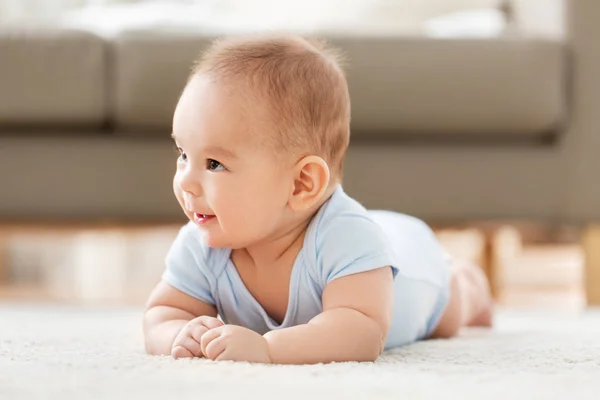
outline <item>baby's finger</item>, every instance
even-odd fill
[[[207,331],[202,337],[200,342],[202,351],[205,357],[212,358],[207,355],[207,354],[206,350],[210,343],[215,340],[219,337],[221,336],[221,330],[217,329],[213,329],[208,331]]]
[[[179,345],[181,345],[181,343],[186,337],[190,337],[191,335],[191,327],[188,322],[188,324],[182,328],[175,338],[173,342],[172,347],[173,348]]]
[[[195,356],[188,350],[182,346],[177,345],[179,346],[174,346],[172,350],[171,355],[174,359],[185,358],[191,358]]]
[[[222,356],[226,349],[226,340],[221,336],[220,336],[210,341],[204,350],[205,357],[215,361],[220,361]]]
[[[193,339],[199,343],[201,343],[201,339],[202,337],[209,329],[203,325],[195,325],[191,327],[190,328],[190,335]]]
[[[178,335],[175,339],[172,344],[172,350],[179,346],[181,346],[181,343],[183,339],[183,337],[182,335]]]
[[[192,355],[190,356],[201,357],[203,356],[203,354],[200,343],[190,336],[189,336],[182,338],[177,345],[172,347],[174,348],[178,346],[182,347],[189,351]]]
[[[202,316],[197,318],[193,321],[197,321],[209,329],[214,329],[224,325],[224,323],[220,320],[216,318],[208,316]]]

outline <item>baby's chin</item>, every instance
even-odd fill
[[[201,234],[203,242],[208,246],[212,248],[224,248],[233,249],[242,248],[242,246],[237,245],[222,234],[218,234],[212,233],[206,230],[204,230],[200,227]]]
[[[212,248],[225,248],[227,247],[225,242],[216,238],[205,232],[202,232],[202,239],[204,243],[208,246]]]

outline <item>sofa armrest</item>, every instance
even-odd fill
[[[568,190],[567,220],[586,222],[593,220],[600,221],[600,185],[598,177],[600,170],[600,46],[597,41],[600,36],[600,0],[569,0],[566,4],[566,33],[571,59],[571,83],[570,108],[571,118],[569,131],[565,137],[564,151],[568,152],[568,159],[565,166],[568,172]]]

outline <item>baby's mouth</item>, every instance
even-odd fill
[[[204,214],[194,213],[194,221],[198,224],[205,224],[210,221],[214,219],[215,219],[215,215],[210,215]]]

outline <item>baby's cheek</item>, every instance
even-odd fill
[[[180,187],[179,182],[179,180],[177,174],[174,176],[173,183],[173,191],[180,205],[184,210],[185,208],[183,196],[183,192]]]

